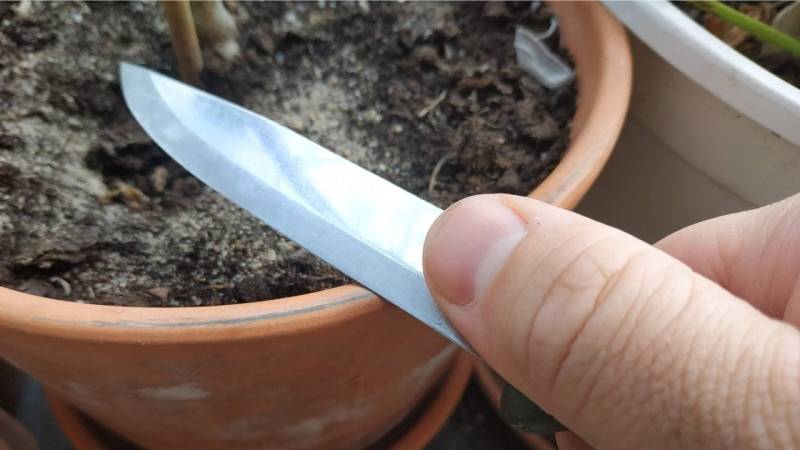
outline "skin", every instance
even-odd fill
[[[800,449],[800,195],[766,207],[710,220],[683,229],[652,246],[622,232],[579,215],[528,198],[504,195],[486,195],[468,198],[445,211],[428,234],[423,261],[428,284],[443,311],[488,364],[512,384],[573,431],[557,435],[560,449]]]

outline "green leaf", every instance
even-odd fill
[[[764,23],[752,18],[721,2],[716,0],[705,0],[703,1],[690,1],[688,2],[698,9],[715,15],[724,21],[745,31],[766,43],[771,44],[800,58],[800,41]]]

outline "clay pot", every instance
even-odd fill
[[[4,360],[0,358],[0,409],[3,409],[13,414],[16,410],[20,400],[23,381],[23,374]]]
[[[38,450],[38,446],[32,436],[17,420],[4,410],[0,408],[0,450]]]
[[[38,447],[30,434],[13,416],[18,407],[21,396],[23,381],[23,374],[4,360],[0,358],[0,450],[36,450]]]
[[[300,296],[241,305],[183,308],[144,308],[92,305],[49,299],[0,288],[0,354],[44,383],[47,387],[115,433],[142,447],[163,449],[298,448],[358,448],[374,442],[400,422],[448,370],[458,352],[456,348],[410,316],[358,286],[345,286]],[[588,189],[609,156],[625,116],[630,91],[631,71],[629,48],[623,28],[597,3],[556,3],[551,6],[560,18],[563,40],[575,56],[580,94],[572,132],[572,143],[562,162],[532,195],[571,208]]]
[[[51,389],[113,431],[144,448],[170,449],[275,448],[351,448],[368,445],[390,430],[423,397],[451,365],[456,349],[416,320],[381,301],[363,289],[349,286],[292,298],[231,306],[188,308],[132,308],[89,305],[46,299],[3,290],[0,318],[0,351]]]
[[[395,428],[370,448],[390,450],[421,450],[439,430],[451,414],[453,402],[461,399],[464,384],[469,380],[474,359],[466,353],[462,353],[441,384]],[[47,397],[54,417],[76,450],[138,450],[136,447],[103,428],[76,408],[63,400],[60,396],[52,392],[48,392]]]

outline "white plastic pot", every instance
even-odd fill
[[[692,80],[750,118],[796,145],[800,145],[800,128],[797,123],[800,118],[800,90],[774,75],[718,39],[668,1],[642,2],[620,2],[606,1],[605,6],[638,37],[659,55]]]
[[[726,45],[669,2],[608,2],[604,4],[633,32],[634,86],[629,119],[615,152],[601,176],[578,210],[651,241],[691,223],[725,213],[763,205],[800,192],[800,91]]]

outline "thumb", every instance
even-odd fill
[[[552,415],[596,448],[795,448],[800,445],[800,335],[792,326],[767,318],[751,306],[664,253],[620,231],[561,209],[527,198],[504,195],[482,195],[461,201],[443,214],[430,231],[424,252],[424,268],[429,287],[447,316],[490,366]]]

